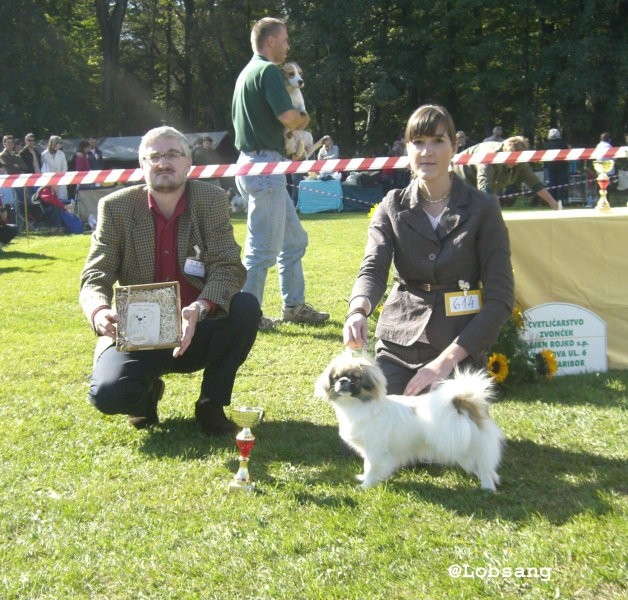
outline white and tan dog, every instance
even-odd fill
[[[306,130],[295,130],[285,129],[284,134],[284,143],[286,156],[292,160],[304,160],[308,158],[316,148],[311,133]],[[285,62],[281,68],[286,89],[292,101],[293,107],[303,114],[307,113],[303,96],[301,90],[304,85],[301,68],[296,62]]]
[[[459,465],[467,472],[477,476],[483,489],[494,491],[499,481],[497,471],[504,439],[501,430],[488,414],[488,404],[492,394],[492,383],[489,376],[480,372],[456,371],[453,379],[445,380],[430,392],[419,396],[386,395],[386,383],[382,371],[373,360],[365,356],[352,356],[348,351],[331,361],[316,383],[315,394],[331,401],[338,419],[340,437],[364,459],[364,472],[356,477],[365,489],[387,479],[399,468],[421,461],[437,462],[448,465]]]
[[[281,67],[286,89],[291,98],[293,107],[301,113],[306,113],[305,102],[301,90],[304,86],[304,81],[302,77],[302,71],[297,62],[286,62]]]

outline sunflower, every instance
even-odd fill
[[[488,372],[492,379],[497,383],[503,383],[507,378],[509,374],[509,360],[503,353],[494,353],[489,356],[487,366]]]
[[[525,329],[525,318],[521,309],[518,304],[515,304],[512,314],[512,319],[517,328],[522,331]]]
[[[373,204],[368,214],[368,218],[371,219],[373,216],[376,210],[379,205],[379,203]]]
[[[536,355],[537,368],[540,375],[544,375],[550,381],[558,369],[557,361],[554,352],[549,349],[544,349]]]

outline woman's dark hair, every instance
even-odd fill
[[[445,125],[445,132],[453,145],[455,145],[456,135],[456,128],[453,119],[447,109],[439,105],[425,104],[416,109],[409,119],[405,131],[404,142],[409,143],[418,137],[423,135],[432,136],[436,135],[441,125]]]

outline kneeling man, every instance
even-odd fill
[[[227,192],[213,185],[199,181],[186,181],[191,162],[191,149],[185,136],[172,127],[159,127],[146,133],[140,143],[139,158],[145,182],[110,194],[99,202],[97,225],[81,277],[80,304],[95,333],[99,336],[89,392],[89,400],[104,414],[129,414],[129,423],[139,429],[159,424],[157,408],[165,387],[161,376],[168,373],[188,373],[203,370],[200,392],[195,408],[196,421],[208,436],[232,433],[236,427],[226,418],[223,407],[230,404],[236,372],[247,356],[256,338],[261,312],[258,301],[253,295],[241,292],[246,276],[230,221]],[[119,316],[112,306],[113,286],[143,284],[178,281],[180,285],[182,340],[178,348],[118,352],[114,344]]]

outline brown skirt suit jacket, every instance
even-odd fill
[[[375,332],[377,338],[405,346],[415,344],[425,332],[430,345],[440,352],[455,340],[474,358],[493,347],[502,326],[512,313],[514,302],[514,284],[508,234],[497,199],[471,187],[454,175],[450,199],[436,232],[418,202],[413,182],[406,188],[389,192],[375,211],[370,223],[365,254],[350,297],[366,296],[373,307],[377,307],[386,289],[392,263],[395,281],[385,302]],[[444,293],[460,291],[460,280],[469,283],[472,289],[482,286],[483,306],[480,312],[471,315],[445,316]],[[438,285],[438,289],[431,291],[420,290],[427,284]]]

